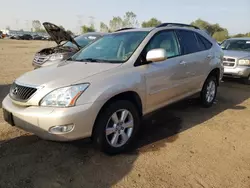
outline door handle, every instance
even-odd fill
[[[207,59],[211,59],[212,57],[212,55],[207,55]]]
[[[186,62],[185,61],[181,61],[180,64],[181,65],[186,65]]]

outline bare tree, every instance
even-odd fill
[[[35,32],[36,32],[40,31],[42,26],[39,20],[33,20],[32,23],[32,27],[33,27]]]

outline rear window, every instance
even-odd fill
[[[180,40],[183,52],[185,54],[195,53],[196,52],[201,51],[199,45],[198,40],[197,40],[194,32],[190,31],[182,30],[178,30],[178,33],[177,31]]]
[[[197,35],[197,36],[199,39],[204,45],[206,50],[210,49],[212,47],[212,43],[210,42],[204,37],[198,34]]]

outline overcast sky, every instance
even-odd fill
[[[62,25],[67,29],[69,29],[75,32],[79,31],[79,24],[89,24],[90,16],[94,17],[94,20],[99,30],[99,22],[102,21],[106,23],[114,16],[123,16],[126,11],[133,11],[137,16],[140,23],[145,20],[155,17],[163,22],[176,22],[189,23],[195,19],[200,18],[213,23],[218,23],[222,26],[228,28],[230,34],[250,32],[250,0],[205,0],[139,0],[73,0],[69,1],[65,0],[16,0],[8,1],[0,0],[0,28],[3,29],[9,26],[13,29],[22,29],[26,30],[32,27],[31,21],[37,19],[42,22],[47,21],[52,22],[58,25]],[[189,3],[186,6],[185,3]]]

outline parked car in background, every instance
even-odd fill
[[[38,35],[34,35],[33,38],[33,40],[46,40],[45,37]]]
[[[51,23],[45,22],[43,24],[48,34],[50,35],[51,39],[57,43],[57,47],[47,48],[43,49],[36,53],[33,61],[33,65],[35,69],[38,68],[53,65],[59,62],[68,58],[90,43],[98,39],[104,35],[104,33],[98,33],[96,32],[84,34],[74,38],[68,33],[63,29]]]
[[[10,39],[14,39],[19,40],[20,39],[20,35],[16,34],[12,34],[11,36],[10,34]]]
[[[69,141],[88,137],[92,137],[94,143],[100,150],[110,154],[115,154],[127,150],[135,139],[140,126],[140,121],[143,116],[172,103],[193,95],[199,93],[201,103],[205,108],[213,105],[223,72],[223,52],[219,45],[208,35],[197,27],[175,23],[164,23],[155,28],[127,29],[105,35],[79,51],[66,61],[54,66],[50,66],[29,72],[16,79],[10,89],[10,94],[5,97],[2,104],[5,120],[11,124],[36,134],[44,139],[62,141]],[[57,33],[57,41],[67,38],[63,31],[61,35],[56,32],[52,35],[51,30],[47,28],[53,37]],[[67,45],[77,47],[79,44],[68,38],[72,42]]]
[[[249,85],[250,83],[250,38],[231,38],[226,40],[221,43],[221,47],[224,51],[224,57],[223,61],[224,71],[224,76],[227,77],[242,78],[245,83]]]
[[[34,38],[29,34],[22,34],[24,35],[20,35],[19,38],[21,40],[32,40]]]
[[[0,39],[4,38],[3,37],[3,34],[1,30],[0,32]]]

